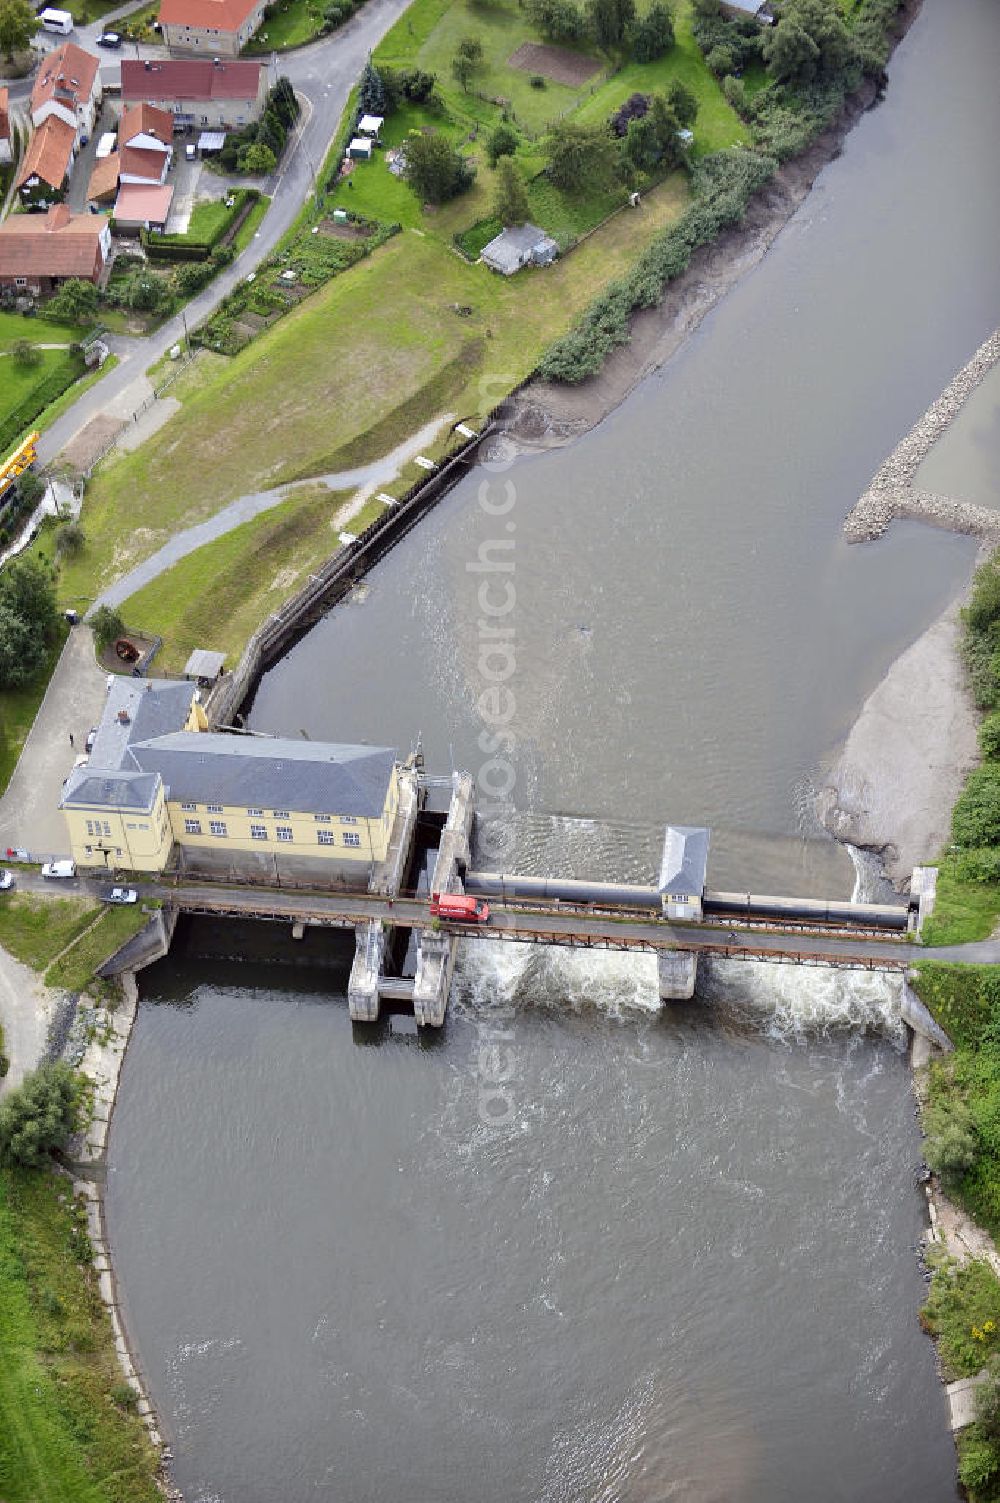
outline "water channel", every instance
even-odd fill
[[[445,1036],[428,1046],[395,1026],[369,1048],[354,1043],[343,999],[350,950],[333,938],[209,930],[192,924],[169,961],[147,974],[111,1137],[107,1214],[129,1322],[190,1503],[370,1499],[378,1502],[859,1499],[954,1499],[954,1457],[930,1344],[918,1331],[919,1137],[888,984],[761,967],[708,970],[700,1003],[657,1016],[650,962],[468,947]],[[262,682],[251,712],[254,727],[409,747],[419,733],[431,767],[482,765],[476,558],[483,543],[513,541],[516,740],[509,851],[519,865],[649,879],[664,819],[713,826],[712,882],[774,890],[849,892],[851,864],[814,826],[810,794],[868,689],[968,580],[974,545],[909,523],[869,549],[846,548],[839,523],[886,453],[996,323],[1000,205],[989,186],[1000,107],[994,80],[1000,17],[992,0],[929,0],[893,62],[887,101],[863,119],[762,264],[723,301],[681,353],[585,439],[506,470],[516,501],[500,519],[483,511],[473,474]],[[510,1035],[503,1111],[490,1098],[482,1052],[496,1026]]]

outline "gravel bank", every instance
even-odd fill
[[[914,865],[932,859],[949,838],[951,809],[969,771],[978,761],[977,728],[979,719],[969,693],[960,656],[960,601],[956,603],[892,664],[885,676],[866,701],[816,800],[820,820],[838,840],[878,852],[891,879],[901,890],[907,888]]]

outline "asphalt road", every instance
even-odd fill
[[[273,200],[253,242],[199,294],[187,304],[184,313],[189,328],[203,321],[231,289],[263,260],[293,222],[313,186],[333,138],[349,94],[371,50],[407,6],[409,0],[369,0],[340,31],[271,61],[272,78],[286,74],[305,103],[303,114],[275,177],[264,187]],[[121,363],[80,397],[43,435],[38,448],[40,462],[49,463],[84,425],[118,397],[174,345],[183,341],[185,327],[179,313],[148,338],[109,335],[106,341]],[[101,53],[101,76],[105,83],[119,81],[121,56],[163,56],[163,49],[132,46],[119,53]],[[72,39],[91,51],[110,17],[104,17],[100,23],[77,29]],[[11,86],[12,100],[23,101],[30,90],[30,80],[22,80]]]

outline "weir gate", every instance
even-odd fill
[[[422,801],[419,774],[411,773],[402,799],[391,864],[372,874],[367,890],[322,891],[252,885],[237,878],[227,883],[177,881],[154,888],[165,909],[102,970],[106,975],[138,967],[166,953],[178,913],[287,922],[298,939],[312,925],[355,929],[356,951],[348,988],[351,1018],[359,1022],[377,1022],[382,1002],[411,1007],[418,1026],[440,1027],[444,1021],[459,937],[656,954],[661,1000],[686,1000],[694,995],[699,955],[876,971],[905,971],[928,952],[919,943],[921,925],[933,906],[936,870],[916,868],[908,902],[872,904],[712,891],[705,886],[710,832],[702,828],[667,826],[658,884],[645,886],[478,871],[471,867],[470,841],[474,812],[474,786],[469,775],[454,775],[447,817],[440,831],[426,890],[409,891],[415,829]],[[430,910],[430,893],[471,895],[487,899],[490,917],[483,923],[434,918]]]

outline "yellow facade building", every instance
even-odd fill
[[[394,749],[210,732],[197,694],[190,683],[114,678],[88,762],[72,770],[59,801],[67,822],[72,855],[79,866],[157,872],[170,868],[264,880],[285,877],[365,884],[372,869],[386,858],[399,803],[399,769]]]

